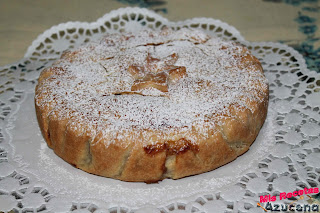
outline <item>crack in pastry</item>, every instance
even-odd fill
[[[144,149],[147,154],[155,155],[156,154],[160,152],[165,152],[169,155],[174,155],[186,152],[186,151],[190,150],[194,152],[198,152],[199,151],[199,147],[191,141],[184,138],[180,138],[179,140],[175,141],[167,141],[163,143],[159,143],[145,146]]]
[[[154,74],[150,73],[146,74],[143,78],[135,80],[131,88],[131,91],[139,91],[144,89],[153,88],[154,88],[162,92],[168,92],[167,78],[168,78],[166,73],[162,72],[160,73]]]
[[[150,88],[154,88],[162,92],[168,92],[168,85],[171,83],[175,83],[181,79],[187,76],[186,68],[183,66],[175,66],[174,63],[178,60],[178,56],[175,52],[162,60],[157,58],[152,57],[150,53],[147,54],[145,65],[142,66],[138,65],[129,65],[128,71],[132,76],[135,80],[131,88],[131,91],[138,91]]]

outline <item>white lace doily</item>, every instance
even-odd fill
[[[254,43],[246,41],[235,28],[217,20],[205,18],[197,18],[180,22],[171,22],[149,10],[136,8],[127,8],[114,11],[91,23],[70,22],[53,27],[42,34],[32,43],[23,59],[16,63],[0,68],[0,211],[27,212],[89,212],[100,213],[104,212],[119,213],[143,212],[158,213],[197,212],[262,212],[261,208],[257,207],[259,196],[268,194],[278,196],[280,192],[287,192],[319,186],[320,176],[320,75],[307,69],[305,62],[300,54],[286,45],[262,42]],[[202,29],[210,34],[237,41],[247,46],[262,62],[270,87],[270,103],[267,119],[257,139],[248,152],[236,160],[214,171],[178,180],[164,180],[157,184],[129,183],[88,174],[69,165],[55,155],[47,146],[40,133],[35,115],[33,99],[34,91],[38,76],[42,69],[60,56],[63,50],[75,48],[84,43],[98,38],[106,32],[137,31],[147,27],[160,28],[166,25],[175,29],[185,27]],[[288,203],[292,201],[286,199],[278,202]]]

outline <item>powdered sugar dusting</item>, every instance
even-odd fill
[[[111,132],[116,137],[120,137],[119,132],[129,132],[136,130],[153,129],[171,133],[178,130],[179,134],[185,134],[194,127],[203,131],[205,136],[207,129],[198,127],[219,125],[219,115],[232,116],[229,112],[228,107],[234,104],[251,109],[246,104],[249,100],[263,101],[260,97],[267,89],[267,82],[261,71],[249,66],[241,68],[241,61],[238,56],[250,54],[246,49],[233,43],[223,41],[217,38],[212,38],[200,31],[185,29],[178,31],[165,30],[161,31],[144,30],[137,34],[108,34],[99,42],[89,44],[80,48],[74,52],[65,54],[54,66],[61,67],[64,71],[57,71],[45,80],[38,89],[37,97],[47,96],[36,102],[40,106],[46,106],[54,100],[58,103],[53,110],[61,117],[67,116],[62,110],[68,109],[70,113],[67,115],[73,118],[73,122],[80,121],[91,127],[95,127],[97,132]],[[135,93],[130,92],[135,79],[128,71],[129,66],[136,65],[147,67],[146,60],[148,54],[159,60],[150,71],[152,72],[165,66],[165,58],[175,53],[178,57],[173,66],[181,66],[186,67],[187,76],[174,83],[168,83],[168,92],[163,92],[153,88],[142,90]]]

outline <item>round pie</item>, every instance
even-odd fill
[[[268,84],[259,61],[242,45],[210,36],[202,31],[187,29],[173,30],[166,28],[158,31],[145,29],[137,33],[117,33],[105,35],[101,40],[87,44],[75,50],[66,52],[50,67],[42,70],[35,93],[36,112],[40,128],[48,145],[59,156],[67,162],[89,173],[126,181],[156,182],[165,178],[176,179],[209,171],[228,163],[247,151],[257,136],[266,118],[268,101]]]

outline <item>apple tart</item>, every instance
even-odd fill
[[[176,179],[209,171],[228,163],[247,151],[257,136],[266,118],[268,102],[268,84],[259,61],[247,48],[239,44],[210,36],[202,31],[187,29],[173,30],[167,28],[160,30],[143,30],[137,33],[107,34],[97,42],[92,42],[72,51],[67,51],[51,66],[42,70],[35,92],[35,106],[39,125],[45,140],[55,153],[67,162],[84,171],[98,175],[126,181],[156,182],[166,178]]]

